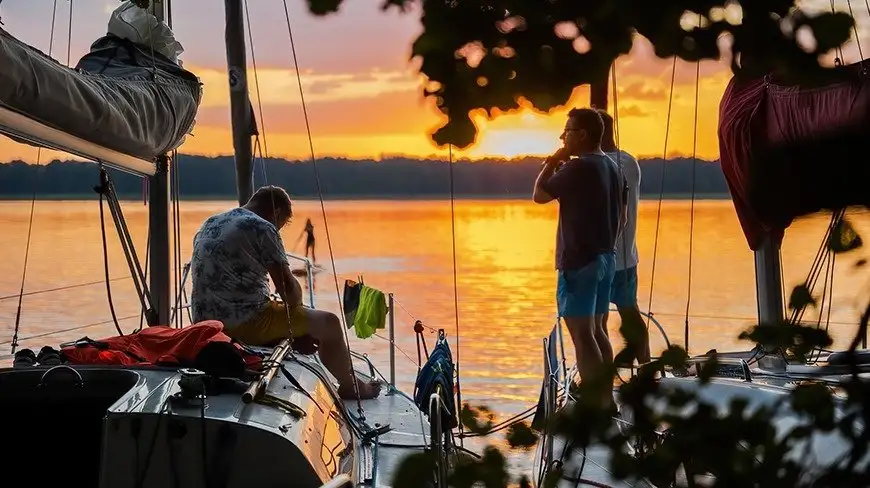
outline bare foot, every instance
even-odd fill
[[[381,382],[376,380],[366,381],[357,380],[359,394],[359,398],[363,400],[375,398],[379,396],[382,384]],[[357,397],[357,393],[352,386],[341,385],[338,390],[339,396],[344,399],[354,399]]]

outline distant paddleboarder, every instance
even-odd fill
[[[315,242],[314,227],[312,222],[309,217],[306,221],[305,227],[297,240],[296,245],[297,247],[303,236],[306,236],[305,258],[309,257],[309,251],[310,253],[310,258],[312,262],[316,261],[315,252]]]

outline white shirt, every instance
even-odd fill
[[[192,286],[191,304],[193,321],[219,320],[229,329],[253,319],[269,303],[270,295],[268,268],[276,264],[287,264],[287,258],[279,232],[273,224],[244,208],[239,207],[211,217],[205,221],[195,236],[191,260]]]
[[[637,159],[623,150],[606,153],[615,163],[628,184],[629,190],[626,226],[621,236],[617,239],[616,252],[616,270],[618,271],[637,266],[639,261],[636,240],[637,220],[639,201],[639,191],[641,179],[641,172]]]

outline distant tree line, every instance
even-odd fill
[[[336,158],[318,159],[317,166],[324,198],[402,197],[440,198],[449,196],[450,186],[449,166],[446,161],[392,157],[377,161]],[[38,198],[87,198],[96,196],[92,189],[98,182],[98,167],[93,164],[75,161],[56,161],[40,166],[15,161],[0,164],[0,199],[31,198],[35,183]],[[529,198],[541,162],[536,157],[508,160],[487,159],[474,161],[464,160],[454,163],[454,194],[459,197]],[[664,175],[663,193],[668,197],[689,196],[693,193],[692,175],[694,166],[694,193],[700,197],[727,197],[728,191],[719,163],[687,158],[665,160],[659,159],[641,160],[642,176],[641,192],[644,197],[658,197]],[[180,154],[177,165],[182,199],[232,199],[236,196],[233,157],[225,156],[213,158]],[[318,193],[312,162],[269,159],[255,162],[254,169],[255,185],[272,184],[283,186],[293,197],[317,197]],[[140,198],[144,184],[136,177],[112,170],[116,189],[122,198]]]

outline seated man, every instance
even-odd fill
[[[342,326],[337,316],[329,312],[311,309],[302,305],[302,288],[291,273],[279,230],[291,220],[292,210],[289,195],[280,187],[268,186],[258,189],[246,205],[212,216],[205,221],[195,236],[191,262],[192,278],[191,308],[194,322],[212,319],[221,321],[228,336],[247,344],[261,346],[273,345],[283,339],[308,334],[320,342],[320,356],[324,364],[339,381],[339,394],[346,399],[356,396],[350,355],[344,341]],[[373,398],[379,394],[379,384],[356,381],[361,398]],[[269,276],[283,302],[270,299]]]

